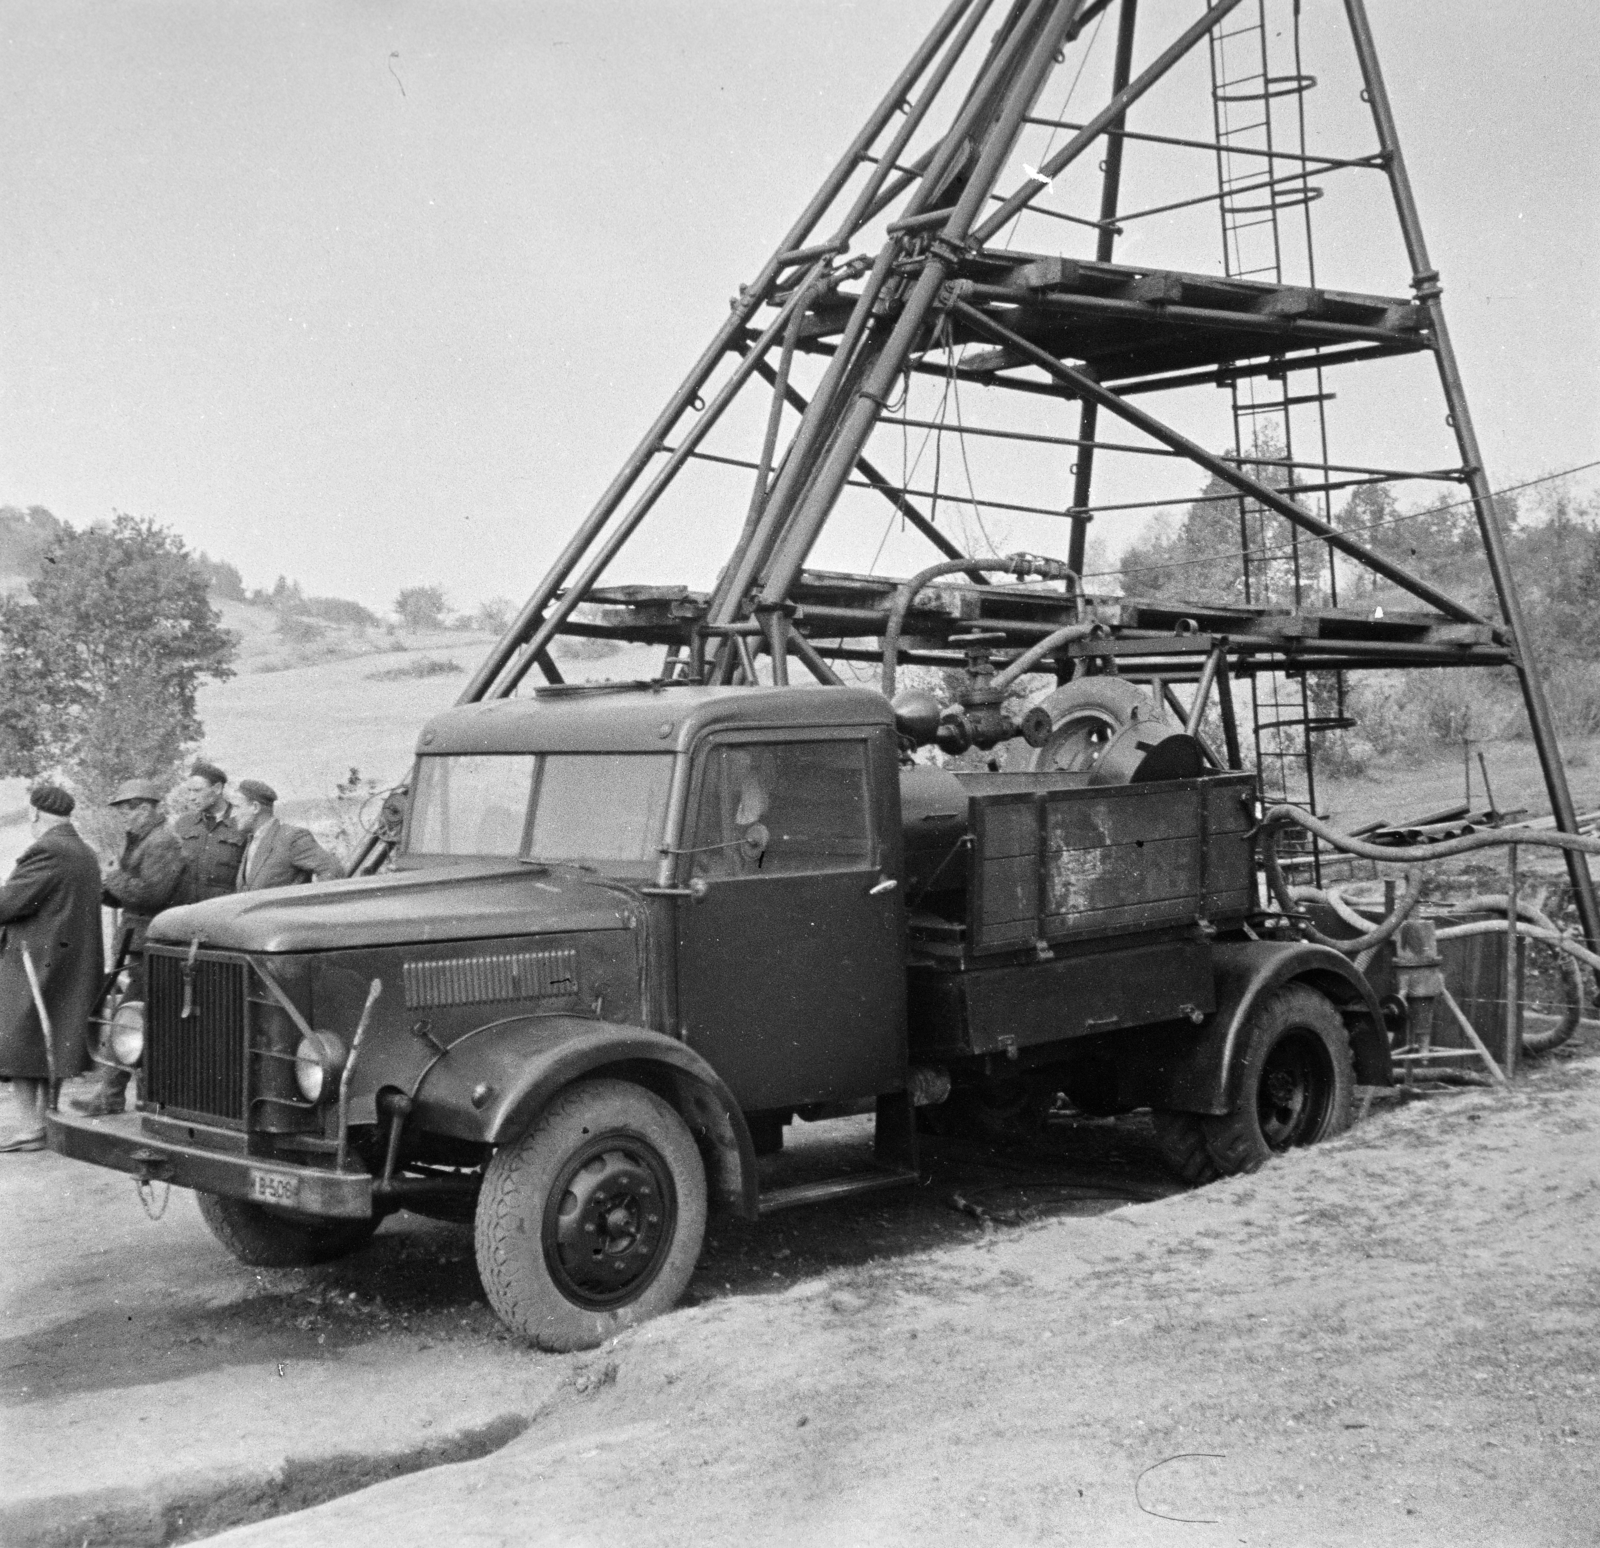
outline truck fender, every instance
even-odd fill
[[[533,1013],[494,1022],[456,1039],[425,1075],[414,1092],[411,1124],[426,1131],[498,1146],[515,1141],[529,1131],[555,1094],[582,1077],[599,1075],[636,1081],[669,1102],[694,1134],[706,1160],[711,1194],[721,1204],[749,1218],[756,1217],[759,1186],[754,1148],[744,1116],[726,1084],[703,1058],[679,1041],[649,1029],[577,1015]]]
[[[1350,1033],[1356,1081],[1364,1085],[1388,1085],[1391,1077],[1388,1037],[1377,995],[1350,959],[1329,948],[1301,942],[1247,941],[1218,943],[1213,948],[1217,1009],[1194,1034],[1178,1031],[1158,1034],[1134,1082],[1140,1104],[1217,1116],[1232,1111],[1239,1099],[1241,1041],[1255,1009],[1271,994],[1290,983],[1304,983],[1325,995],[1337,1007]]]

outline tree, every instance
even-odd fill
[[[24,509],[13,506],[0,506],[0,577],[13,576],[31,580],[38,572],[46,549],[60,534],[61,522],[44,507],[35,505]]]
[[[404,588],[399,594],[394,605],[394,610],[404,628],[412,632],[442,628],[446,603],[445,593],[441,586],[433,585]]]
[[[153,522],[118,513],[112,523],[78,531],[66,524],[44,553],[41,573],[24,595],[0,599],[0,775],[36,776],[59,769],[93,802],[123,779],[165,772],[202,735],[195,694],[201,680],[229,678],[238,643],[209,602],[207,574],[177,535]]]
[[[195,557],[212,593],[221,598],[242,602],[246,600],[246,593],[240,572],[233,564],[220,560],[215,560],[202,551]]]
[[[499,634],[505,630],[514,611],[512,602],[504,597],[494,597],[480,603],[472,620],[474,627],[483,632]]]

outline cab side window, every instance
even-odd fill
[[[707,878],[865,869],[871,864],[866,742],[858,739],[804,742],[738,743],[714,745],[704,762],[692,845],[692,876]]]

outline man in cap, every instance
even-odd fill
[[[52,784],[39,784],[29,794],[34,842],[24,851],[0,893],[0,1077],[10,1082],[12,1116],[0,1129],[0,1153],[43,1149],[51,1083],[77,1076],[88,1064],[86,1033],[102,988],[103,960],[100,919],[100,864],[69,821],[75,804],[69,792]],[[48,1046],[37,1000],[42,1000],[49,1025]],[[38,998],[27,968],[31,962]]]
[[[121,857],[103,878],[103,903],[121,911],[117,955],[125,960],[130,975],[125,1000],[144,1002],[144,939],[152,917],[175,902],[185,873],[182,843],[166,822],[161,786],[150,780],[130,780],[118,787],[109,804],[122,820],[126,837]],[[130,1070],[110,1062],[102,1066],[100,1085],[91,1096],[74,1100],[71,1106],[94,1117],[124,1111]]]
[[[173,831],[181,843],[185,871],[174,904],[189,904],[235,892],[247,835],[240,827],[226,795],[227,776],[220,768],[204,761],[196,761],[183,784],[183,797],[190,809],[173,823]]]
[[[275,815],[277,794],[267,783],[247,778],[239,782],[240,824],[249,836],[239,881],[239,890],[245,891],[335,879],[344,874],[339,862],[319,845],[308,829],[281,822]]]

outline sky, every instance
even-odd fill
[[[124,511],[161,520],[262,587],[286,573],[314,594],[351,596],[382,610],[404,585],[441,584],[455,607],[527,593],[942,7],[824,0],[589,0],[589,4],[213,0],[0,0],[8,101],[0,154],[0,504],[42,505],[77,525]],[[1600,56],[1600,10],[1577,0],[1368,2],[1490,476],[1498,486],[1600,458],[1600,289],[1596,283],[1600,107],[1586,75]],[[1376,203],[1327,207],[1323,283],[1403,295],[1407,278],[1379,178]],[[618,578],[706,582],[747,496],[736,484],[704,485],[708,514],[646,544]],[[1363,132],[1333,0],[1303,0],[1319,89],[1308,98],[1336,138]],[[1434,466],[1438,448],[1391,443],[1427,382],[1398,368],[1370,402],[1342,404],[1353,442]],[[1141,229],[1118,250],[1127,260],[1216,269],[1214,218],[1181,230]],[[1206,187],[1205,174],[1130,152],[1129,188]],[[1192,0],[1145,0],[1139,14],[1150,48],[1198,11]],[[1139,473],[1109,473],[1108,499],[1183,493]],[[1196,122],[1177,94],[1135,121],[1149,128]],[[1144,518],[1132,515],[1099,524],[1114,550]],[[839,562],[871,562],[872,540],[841,546]],[[1110,30],[1096,45],[1085,81],[1108,64]]]

